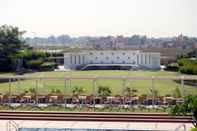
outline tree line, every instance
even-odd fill
[[[99,37],[88,36],[72,37],[68,35],[62,35],[56,36],[52,35],[48,37],[42,37],[36,36],[32,38],[30,37],[25,38],[26,43],[32,45],[38,44],[39,45],[45,45],[50,44],[54,45],[59,44],[67,45],[78,44],[84,45],[88,44],[92,45],[103,46],[109,47],[109,46],[113,47],[115,43],[116,44],[121,46],[128,45],[132,45],[141,46],[145,45],[156,46],[162,45],[164,47],[180,47],[184,49],[186,48],[195,47],[197,43],[197,38],[195,37],[187,37],[189,36],[180,35],[176,37],[166,37],[160,38],[148,37],[144,35],[135,35],[137,34],[130,36],[117,35],[119,36],[97,36]]]

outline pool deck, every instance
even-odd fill
[[[188,123],[154,123],[136,122],[90,122],[72,121],[41,121],[23,120],[16,120],[11,123],[14,123],[18,125],[18,128],[78,128],[82,129],[80,128],[106,129],[122,129],[127,130],[131,129],[140,130],[150,130],[169,131],[175,131],[177,127],[181,126],[181,125],[185,124],[186,130],[187,131],[189,131],[193,126],[192,124]],[[8,120],[0,120],[0,131],[8,131],[7,128],[7,126]],[[177,130],[178,131],[184,131],[184,129],[183,127]],[[13,129],[9,131],[14,131]]]

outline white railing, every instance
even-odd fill
[[[19,131],[19,127],[18,129],[19,126],[15,121],[11,120],[10,119],[7,123],[7,131]]]

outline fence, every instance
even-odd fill
[[[47,77],[13,76],[0,76],[0,81],[3,80],[3,86],[1,90],[0,103],[29,103],[36,104],[41,103],[66,104],[77,104],[94,105],[98,104],[113,105],[128,105],[132,104],[155,105],[168,105],[175,104],[178,102],[182,102],[182,98],[180,96],[174,97],[165,94],[165,97],[158,96],[158,91],[169,88],[168,93],[172,91],[170,86],[166,84],[167,87],[162,87],[168,82],[173,82],[172,86],[174,90],[175,86],[179,87],[181,96],[186,96],[188,88],[190,92],[194,93],[197,91],[197,87],[185,84],[186,81],[193,81],[194,84],[197,80],[197,76],[181,76],[173,77],[163,76],[161,77],[157,76],[145,77],[135,77],[123,75],[74,75],[76,76],[54,77]],[[103,95],[103,96],[98,93],[98,87],[105,84],[109,80],[114,80],[109,82],[114,86],[120,86],[118,89],[114,87],[110,90],[114,91],[116,90],[117,95]],[[83,84],[88,82],[89,83],[84,85],[91,86],[87,89],[89,93],[83,94],[83,90],[77,89],[78,93],[74,94],[73,91],[74,85],[77,83]],[[127,87],[131,86],[136,85],[135,89],[140,90],[149,95],[145,96],[142,92],[140,95],[134,95],[135,91],[133,89],[128,95],[128,91]],[[54,89],[53,91],[49,92],[46,91],[50,89]],[[158,82],[163,81],[163,86]],[[55,80],[57,82],[51,82]],[[57,87],[61,85],[61,88]],[[47,84],[49,86],[46,88]],[[56,90],[59,88],[61,90]],[[24,89],[29,89],[28,91]],[[125,94],[125,90],[127,91]]]

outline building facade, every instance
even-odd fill
[[[125,64],[141,68],[152,69],[159,69],[160,67],[160,53],[150,52],[144,52],[137,50],[103,50],[99,51],[85,51],[69,53],[65,53],[64,56],[64,67],[67,68],[76,68],[76,67],[81,65],[96,64]]]

